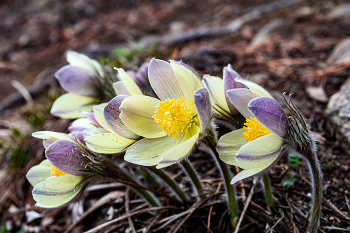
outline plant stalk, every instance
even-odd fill
[[[318,161],[316,153],[311,152],[306,156],[305,157],[308,162],[312,184],[313,184],[312,190],[313,194],[312,207],[309,225],[308,228],[308,233],[316,233],[319,226],[321,212],[322,198],[322,173],[320,167],[319,161]]]
[[[188,160],[187,158],[186,158],[182,160],[181,163],[188,176],[189,176],[191,180],[193,185],[194,185],[197,195],[201,197],[199,198],[202,198],[203,191],[203,187],[201,182],[197,174],[192,165]]]
[[[270,179],[267,173],[265,173],[264,175],[263,173],[262,179],[264,188],[267,201],[268,207],[269,207],[269,211],[273,214],[274,214],[274,206],[272,192],[271,188],[271,184]]]
[[[236,228],[237,223],[238,219],[238,215],[237,204],[235,196],[235,190],[233,184],[232,186],[230,182],[232,178],[232,177],[228,168],[227,164],[223,162],[220,158],[218,153],[215,148],[215,143],[214,145],[210,145],[210,148],[218,165],[224,180],[225,187],[227,194],[227,200],[229,211],[231,223],[234,228]]]
[[[169,177],[167,173],[162,170],[152,166],[153,167],[147,167],[147,169],[148,169],[155,174],[165,182],[173,191],[177,196],[178,198],[184,202],[187,202],[188,200],[188,199],[185,194],[175,181]]]

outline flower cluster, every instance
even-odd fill
[[[315,147],[311,131],[290,100],[287,104],[294,118],[288,119],[277,101],[262,87],[243,78],[229,65],[223,69],[223,79],[208,75],[201,77],[190,67],[182,62],[153,59],[142,66],[137,72],[125,71],[121,68],[116,68],[119,78],[112,84],[116,97],[108,99],[103,98],[103,84],[106,77],[105,69],[95,61],[81,54],[69,51],[67,55],[68,65],[58,70],[55,74],[61,85],[68,93],[58,98],[53,105],[51,113],[62,118],[77,118],[68,129],[71,134],[43,131],[34,133],[33,136],[44,140],[46,160],[30,169],[27,175],[29,182],[34,186],[33,196],[39,207],[52,208],[69,202],[83,190],[84,183],[91,178],[113,176],[104,161],[112,164],[110,154],[124,154],[124,161],[143,166],[155,166],[159,176],[163,178],[182,201],[187,201],[187,197],[175,183],[163,173],[159,169],[178,163],[182,165],[200,195],[205,195],[201,182],[187,158],[197,147],[199,143],[207,145],[216,160],[225,182],[232,225],[235,226],[238,212],[236,207],[234,190],[231,184],[254,175],[264,173],[275,164],[284,152],[293,150],[301,154],[307,151],[315,155]],[[237,129],[222,136],[217,140],[212,119],[218,119],[232,125]],[[160,203],[146,192],[137,192],[155,207]],[[226,164],[245,169],[232,178]],[[124,174],[125,180],[134,182],[130,175]],[[116,173],[123,173],[123,169],[115,168]],[[316,217],[312,224],[317,224],[320,216]],[[308,142],[304,143],[302,138],[307,138]]]

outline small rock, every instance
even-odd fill
[[[310,97],[320,102],[325,103],[328,101],[328,97],[325,92],[323,88],[321,87],[308,87],[306,90]]]
[[[328,127],[331,132],[334,132],[340,144],[345,150],[346,152],[350,153],[350,122],[350,76],[347,81],[343,84],[339,92],[336,93],[330,97],[327,107],[325,111],[325,115],[328,120]]]
[[[345,16],[349,16],[350,14],[350,4],[343,4],[333,9],[328,15],[329,18],[336,18]]]
[[[345,64],[350,62],[350,38],[346,38],[335,46],[326,62],[329,66]]]

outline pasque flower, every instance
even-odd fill
[[[93,107],[94,117],[97,122],[102,128],[98,129],[92,130],[87,131],[85,135],[85,142],[88,148],[93,151],[98,153],[111,154],[120,152],[125,150],[138,139],[141,137],[134,134],[127,130],[123,130],[125,127],[120,130],[116,129],[117,125],[113,124],[105,119],[105,108],[107,105],[107,103],[103,103]],[[124,99],[128,96],[133,95],[143,95],[142,91],[128,74],[122,69],[117,69],[121,80],[113,84],[115,90],[118,96],[113,99],[118,102]],[[116,108],[112,114],[119,115],[119,108]]]
[[[240,88],[246,87],[241,83],[235,81],[235,78],[240,78],[240,75],[232,69],[231,65],[229,65],[223,69],[223,78],[215,77],[217,76],[204,75],[202,81],[204,86],[209,90],[210,96],[211,101],[214,112],[228,117],[239,114],[237,110],[231,102],[227,96],[226,92],[231,89]]]
[[[217,150],[222,160],[229,164],[238,166],[244,169],[232,179],[231,184],[243,179],[265,171],[273,165],[278,159],[282,151],[282,147],[288,132],[288,121],[285,114],[279,105],[265,89],[254,83],[247,80],[236,78],[235,81],[243,84],[246,88],[235,88],[227,91],[228,98],[235,107],[246,119],[245,126],[241,129],[229,133],[221,137],[218,143]]]
[[[91,111],[93,105],[94,105],[98,102],[100,93],[99,84],[104,77],[104,74],[102,68],[98,62],[82,54],[72,51],[67,51],[67,60],[69,64],[56,71],[55,76],[58,80],[61,86],[67,93],[59,97],[54,103],[51,110],[51,114],[64,118],[72,119],[82,117],[81,111]]]
[[[204,88],[196,75],[187,66],[180,62],[170,61],[170,63],[160,60],[152,59],[149,66],[148,73],[150,83],[154,91],[158,95],[159,99],[144,95],[118,96],[111,100],[105,108],[104,112],[105,118],[107,123],[114,132],[124,137],[137,141],[127,149],[124,159],[130,162],[141,165],[150,166],[157,165],[157,168],[165,167],[178,162],[189,154],[202,133],[204,132],[211,119],[211,108],[208,90]]]
[[[58,140],[51,144],[46,150],[45,154],[47,159],[42,162],[38,165],[31,168],[28,172],[26,176],[29,182],[34,186],[32,194],[37,206],[45,208],[55,208],[63,205],[74,199],[80,192],[84,186],[83,184],[85,179],[89,176],[89,172],[86,171],[85,166],[88,162],[88,159],[84,156],[84,152],[78,144],[71,139],[67,139],[65,140]],[[64,138],[64,134],[60,135],[55,135],[44,131],[39,133],[36,135],[43,137],[48,137],[49,135]]]

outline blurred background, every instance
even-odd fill
[[[41,141],[30,137],[32,132],[40,130],[65,131],[70,121],[49,116],[51,104],[63,91],[54,78],[54,72],[66,64],[65,53],[69,50],[83,53],[105,64],[135,70],[148,58],[183,60],[203,74],[222,76],[222,68],[230,63],[237,72],[272,91],[282,105],[281,95],[284,91],[294,94],[297,104],[309,121],[319,140],[320,156],[326,183],[325,198],[335,205],[335,209],[328,206],[323,213],[321,225],[343,227],[349,226],[347,197],[350,193],[349,157],[348,152],[349,133],[347,129],[339,129],[344,124],[339,121],[338,109],[325,114],[329,98],[340,90],[350,74],[350,16],[350,5],[346,1],[286,0],[282,1],[258,0],[254,1],[240,0],[235,1],[221,0],[176,0],[172,1],[150,0],[97,0],[0,0],[0,217],[1,232],[62,232],[68,225],[82,214],[82,210],[62,209],[49,212],[34,207],[35,203],[31,196],[31,187],[24,177],[30,167],[39,163],[45,157]],[[290,213],[301,212],[301,219],[307,215],[306,206],[310,204],[307,195],[309,188],[302,166],[289,166],[287,158],[273,173],[272,181],[279,200],[290,199],[298,208]],[[348,112],[342,116],[341,122],[350,121]],[[282,185],[281,179],[292,181],[289,185]],[[296,225],[302,227],[304,222],[300,220]],[[293,195],[292,186],[298,193]],[[285,232],[282,227],[276,232]],[[262,225],[252,229],[263,229]],[[333,229],[323,229],[324,233]]]

